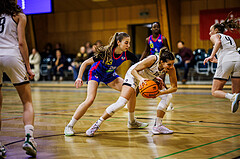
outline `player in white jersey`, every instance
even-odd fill
[[[3,96],[1,91],[3,71],[6,73],[17,90],[23,105],[24,109],[23,115],[23,119],[25,131],[25,141],[23,145],[23,149],[26,150],[26,153],[34,157],[36,156],[36,144],[33,137],[33,133],[34,129],[33,125],[34,123],[34,112],[32,103],[31,90],[29,81],[29,77],[31,79],[35,76],[30,67],[28,53],[28,49],[25,36],[25,29],[27,20],[26,15],[22,13],[22,9],[17,5],[15,0],[1,0],[0,3],[0,112],[2,107]],[[4,156],[6,152],[3,147],[0,147],[0,157]]]
[[[224,22],[220,24],[218,23],[215,24],[210,27],[210,34],[209,32],[211,42],[214,44],[213,50],[210,57],[209,57],[204,60],[204,64],[208,62],[208,61],[212,62],[217,63],[217,68],[214,76],[212,88],[212,95],[215,97],[221,98],[225,98],[229,99],[232,103],[231,107],[231,111],[232,113],[236,112],[239,106],[240,98],[240,55],[238,51],[236,49],[236,45],[232,37],[223,34],[225,30],[225,28],[229,29],[232,28],[239,29],[239,25],[234,21],[236,20],[228,20],[228,17]],[[229,77],[230,76],[231,76],[232,86],[232,93],[227,93],[222,90]],[[217,55],[217,59],[216,60],[215,55]]]
[[[130,67],[125,77],[122,89],[121,94],[117,102],[109,106],[104,113],[97,122],[90,127],[86,132],[86,136],[94,136],[94,134],[98,129],[104,120],[109,118],[117,111],[124,107],[130,98],[135,98],[134,102],[129,105],[129,112],[132,112],[132,114],[129,113],[128,128],[135,128],[138,123],[130,124],[135,122],[134,113],[136,101],[136,89],[139,84],[140,88],[146,80],[152,80],[158,78],[161,74],[165,73],[165,72],[169,74],[171,86],[169,89],[164,89],[159,91],[158,95],[168,94],[177,91],[177,82],[176,71],[174,67],[174,60],[175,58],[173,54],[164,48],[160,52],[159,56],[151,55],[139,62]],[[161,133],[165,134],[174,133],[172,131],[162,125],[160,120],[158,118],[160,118],[162,112],[164,112],[167,107],[166,103],[165,105],[159,105],[157,109],[157,118],[152,130],[153,134],[161,134]]]

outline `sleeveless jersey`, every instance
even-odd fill
[[[96,70],[99,74],[100,75],[105,76],[105,77],[113,73],[114,73],[118,66],[120,66],[123,62],[127,60],[126,52],[124,52],[117,58],[116,59],[114,55],[115,49],[115,47],[112,52],[112,58],[109,62],[103,61],[105,60],[101,60],[97,62],[96,62],[92,65],[91,69],[96,69]]]
[[[155,55],[157,59],[156,60],[152,66],[148,68],[142,69],[144,70],[139,71],[139,75],[140,75],[144,78],[146,78],[150,80],[152,80],[157,77],[158,77],[163,74],[165,74],[159,70],[159,56]],[[132,71],[140,62],[137,63],[130,67],[130,69],[128,70],[128,74],[129,73],[133,76],[131,73]]]
[[[162,36],[160,33],[156,40],[154,40],[152,34],[150,37],[149,35],[148,44],[150,47],[150,55],[159,55],[160,49],[164,46],[162,40]]]
[[[3,13],[0,17],[0,48],[19,48],[18,38],[17,31],[17,23],[13,20],[12,16],[4,14]]]
[[[218,60],[218,64],[225,62],[232,61],[240,61],[240,56],[239,52],[236,49],[236,44],[233,38],[227,35],[226,35],[219,33],[218,34],[220,35],[221,45],[219,49],[216,54],[217,54]]]

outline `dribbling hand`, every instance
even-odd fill
[[[80,88],[83,84],[83,83],[82,79],[78,78],[75,80],[75,84],[74,84],[76,88]]]

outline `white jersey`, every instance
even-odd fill
[[[18,38],[17,31],[17,24],[12,17],[12,16],[4,14],[3,13],[0,17],[0,49],[14,49],[19,48]]]
[[[216,55],[217,53],[218,60],[218,64],[220,64],[224,62],[235,61],[240,61],[240,55],[238,51],[236,49],[236,44],[233,38],[227,35],[226,35],[219,33],[217,33],[221,36],[220,38],[221,42],[221,46],[217,52]]]
[[[148,78],[146,79],[152,80],[161,75],[164,74],[164,73],[159,70],[159,56],[153,55],[150,56],[156,56],[157,59],[156,60],[152,66],[148,68],[146,68],[138,72],[143,78]],[[131,73],[132,71],[141,61],[131,66],[127,72],[124,80],[124,84],[128,85],[134,88],[134,89],[138,86],[139,82],[139,81],[135,79],[133,75]]]

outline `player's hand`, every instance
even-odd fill
[[[28,71],[27,72],[29,76],[29,79],[32,80],[33,79],[35,75],[30,68],[26,70]]]
[[[214,57],[212,56],[209,57],[204,59],[203,65],[204,64],[205,65],[208,61],[212,62],[214,59]]]
[[[148,79],[142,78],[139,82],[139,88],[141,89],[146,83],[147,80],[148,82]]]
[[[154,78],[156,79],[156,82],[159,88],[159,90],[161,90],[166,87],[163,86],[165,85],[162,79],[163,78],[158,77]]]
[[[74,84],[76,88],[80,88],[83,84],[83,80],[79,78],[78,77],[75,81],[75,84]]]

